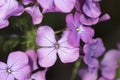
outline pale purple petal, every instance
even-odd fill
[[[103,76],[108,79],[114,79],[114,78],[116,74],[116,70],[118,67],[118,60],[120,57],[120,51],[118,50],[109,50],[105,55],[101,63],[102,67],[101,68],[102,72],[102,76]]]
[[[0,3],[0,7],[4,5],[6,1],[7,0],[1,0]]]
[[[7,66],[5,63],[1,62],[0,63],[0,70],[4,70],[8,67]]]
[[[91,0],[86,0],[83,6],[83,10],[84,12],[88,17],[95,18],[99,17],[101,13],[99,6],[99,3],[96,2],[96,3]]]
[[[88,69],[80,69],[78,73],[81,78],[81,80],[97,80],[98,74],[97,72],[99,71],[95,70],[94,72],[91,73],[91,71],[90,73]]]
[[[87,15],[81,14],[80,18],[80,22],[84,24],[85,25],[94,25],[98,23],[99,19],[100,18],[92,18],[85,16]]]
[[[39,60],[38,64],[39,62],[39,66],[40,65],[43,67],[50,67],[54,65],[57,59],[57,53],[56,55],[57,52],[55,48],[41,48],[37,50]]]
[[[8,20],[0,19],[0,29],[7,27],[9,24]]]
[[[22,68],[23,67],[28,64],[28,57],[24,52],[18,51],[14,51],[16,52],[11,52],[8,57],[7,64],[10,69],[10,66],[12,70],[15,71]],[[13,59],[14,57],[14,61]]]
[[[31,72],[30,67],[29,65],[25,65],[25,66],[17,70],[12,73],[17,80],[23,80],[27,79],[30,73]],[[24,59],[24,58],[23,57],[23,59]]]
[[[74,7],[76,0],[54,0],[54,2],[57,8],[61,11],[67,13],[71,11],[72,11],[72,10]]]
[[[7,80],[8,76],[8,72],[7,74],[6,70],[0,70],[0,79],[5,80]]]
[[[88,43],[91,41],[94,35],[94,29],[90,28],[92,27],[87,27],[82,25],[80,27],[80,31],[77,33],[79,34],[81,39],[82,39],[83,42]]]
[[[36,50],[34,50],[30,49],[32,50],[28,50],[25,52],[28,56],[30,58],[29,63],[30,64],[32,65],[32,69],[34,70],[38,68],[37,61],[37,55],[35,51]]]
[[[54,32],[52,28],[48,26],[42,26],[38,28],[37,32],[36,41],[37,45],[45,47],[44,46],[50,47],[48,46],[54,46],[55,42],[56,44],[55,36]]]
[[[117,78],[117,80],[120,80],[120,78]]]
[[[116,74],[116,70],[110,70],[102,69],[102,76],[103,76],[108,80],[114,80]],[[114,66],[114,65],[113,64],[113,66]]]
[[[104,53],[105,49],[104,45],[102,41],[102,39],[98,38],[91,40],[91,42],[87,44],[84,45],[84,49],[83,49],[85,54],[91,54],[92,57],[97,58],[99,57]]]
[[[103,67],[104,68],[109,69],[107,70],[112,69],[110,70],[115,69],[118,67],[118,60],[120,57],[120,51],[118,50],[110,50],[107,52],[106,53],[101,63],[101,64]],[[113,67],[113,65],[114,65],[114,66]]]
[[[22,0],[23,4],[26,5],[30,4],[31,3],[35,2],[35,0]]]
[[[25,10],[28,14],[32,16],[33,24],[38,24],[42,22],[43,16],[41,12],[40,11],[39,6],[35,5],[35,6],[25,8]]]
[[[48,1],[44,0],[37,0],[37,1],[41,6],[43,10],[43,12],[44,12],[53,8],[54,6],[54,0],[46,0]]]
[[[39,71],[33,74],[32,74],[31,78],[35,80],[46,80],[46,73],[47,69],[43,70],[45,71]]]
[[[23,12],[23,7],[19,4],[18,3],[16,0],[6,0],[5,4],[4,4],[0,7],[0,11],[3,11],[1,12],[0,13],[0,29],[1,29],[8,26],[9,22],[8,21],[9,17],[14,16],[18,16],[22,14]],[[5,0],[1,0],[3,1]],[[1,2],[1,4],[2,4],[2,3]]]
[[[98,68],[99,66],[99,61],[95,58],[91,58],[93,57],[89,54],[90,55],[85,55],[83,59],[84,59],[85,64],[89,65],[88,66],[88,67],[93,68]]]
[[[75,30],[75,25],[74,27],[75,22],[74,24],[74,19],[73,14],[68,14],[66,17],[66,23],[69,30]]]
[[[71,44],[70,46],[67,40],[69,32],[65,31],[62,36],[62,37],[58,42],[59,46],[60,46],[58,50],[58,55],[60,58],[60,59],[63,63],[67,63],[76,61],[79,57],[79,48],[72,47]]]
[[[99,20],[99,22],[106,21],[106,20],[110,20],[110,15],[106,13],[106,14],[103,15]]]
[[[7,79],[5,80],[15,80],[15,78],[13,74],[9,74],[8,76],[7,74]]]
[[[97,80],[109,80],[104,78],[105,77],[101,77]]]
[[[86,0],[76,0],[76,2],[75,7],[77,11],[82,12],[83,12],[82,9],[83,5],[85,1]]]

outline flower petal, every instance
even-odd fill
[[[99,17],[101,13],[99,6],[99,3],[96,2],[96,3],[91,0],[86,0],[83,6],[83,10],[84,12],[88,17],[95,18]]]
[[[10,68],[14,71],[15,71],[23,67],[28,64],[28,57],[24,52],[18,51],[14,51],[16,52],[12,52],[9,54],[7,62],[8,68]],[[13,59],[14,57],[14,61]]]
[[[23,4],[26,5],[27,5],[34,2],[36,0],[22,0]]]
[[[61,11],[67,13],[71,11],[72,11],[72,10],[74,7],[76,0],[54,0],[54,2],[57,8]]]
[[[98,75],[97,72],[99,71],[95,70],[94,72],[91,72],[87,69],[80,69],[78,73],[81,78],[81,80],[97,80]]]
[[[28,50],[25,52],[28,56],[30,60],[29,61],[30,66],[31,65],[33,70],[37,69],[38,68],[37,61],[37,55],[35,51],[36,50],[31,50],[33,49],[29,50]]]
[[[53,8],[54,4],[54,0],[46,0],[48,1],[44,0],[37,0],[37,1],[41,6],[43,10],[43,12],[44,12]]]
[[[0,70],[4,70],[7,69],[7,65],[5,63],[1,62],[0,63]]]
[[[91,41],[94,35],[94,30],[90,27],[85,26],[81,25],[80,27],[81,31],[79,31],[80,38],[81,38],[83,42],[88,43]]]
[[[67,37],[68,39],[68,33],[70,32],[65,31],[64,32],[61,39],[58,41],[58,43],[60,47],[58,49],[58,56],[59,56],[61,61],[64,63],[72,62],[76,61],[79,57],[79,48],[72,47],[68,42]]]
[[[84,24],[85,25],[94,25],[98,23],[99,19],[100,18],[92,18],[88,17],[83,14],[81,14],[80,18],[80,22]]]
[[[25,8],[25,11],[32,16],[33,24],[38,24],[42,22],[43,16],[41,12],[40,11],[39,6],[35,5],[35,6]]]
[[[44,47],[45,45],[45,47],[54,46],[54,43],[56,43],[55,36],[54,32],[52,28],[48,26],[40,26],[42,27],[38,28],[37,32],[36,43],[40,46]]]
[[[57,55],[56,54],[57,52],[55,48],[41,48],[37,50],[39,60],[39,64],[43,67],[50,67],[54,65],[57,59]]]
[[[35,80],[46,80],[46,73],[47,69],[43,70],[45,71],[39,71],[33,74],[32,74],[31,78]]]
[[[16,71],[12,73],[17,80],[26,80],[28,77],[30,73],[31,72],[30,67],[29,65],[25,65],[25,66]]]

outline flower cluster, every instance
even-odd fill
[[[62,34],[60,39],[56,38],[57,35],[53,29],[48,25],[43,25],[38,27],[36,34],[36,43],[39,47],[36,51],[32,49],[33,50],[28,50],[24,52],[19,51],[11,52],[8,57],[7,64],[3,63],[5,62],[0,62],[0,79],[5,80],[46,80],[46,73],[49,67],[52,67],[55,63],[57,59],[57,55],[58,56],[61,62],[64,63],[69,63],[77,61],[77,60],[82,58],[84,62],[88,67],[88,69],[81,69],[79,72],[80,77],[81,75],[82,80],[97,80],[98,76],[98,70],[102,71],[101,72],[101,76],[98,80],[113,80],[115,77],[116,70],[118,66],[118,60],[120,57],[120,51],[118,50],[114,50],[108,51],[105,55],[103,59],[100,64],[98,58],[103,55],[104,51],[105,51],[105,47],[101,38],[94,38],[95,32],[91,25],[93,25],[97,24],[99,22],[105,21],[110,19],[110,16],[106,13],[103,15],[101,15],[100,0],[22,0],[23,5],[19,2],[16,0],[2,0],[0,3],[0,29],[7,27],[9,25],[9,21],[8,21],[11,16],[19,16],[25,12],[26,12],[32,17],[32,21],[34,25],[37,25],[43,22],[44,14],[51,13],[68,13],[65,18],[66,22],[66,26],[64,30],[62,30]],[[42,71],[38,69],[40,66],[46,68]],[[79,52],[82,50],[84,52]],[[83,45],[80,44],[83,43]],[[108,63],[110,62],[111,64]]]

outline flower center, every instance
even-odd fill
[[[6,69],[8,70],[6,70],[8,74],[11,74],[12,72],[13,71],[9,68]]]
[[[57,43],[53,46],[57,49],[59,48],[59,44]]]
[[[79,32],[80,30],[79,26],[78,28],[77,26],[76,31]]]

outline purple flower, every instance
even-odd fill
[[[97,80],[98,74],[98,70],[97,69],[93,72],[92,73],[87,69],[80,69],[78,73],[78,74],[81,78],[81,80]]]
[[[0,15],[0,29],[1,29],[8,26],[9,24],[9,20],[8,22],[9,17],[14,16],[18,16],[22,14],[23,12],[23,7],[19,4],[18,3],[16,0],[2,0],[2,2],[0,4],[0,12],[1,10]]]
[[[101,68],[102,76],[108,80],[113,80],[115,78],[116,70],[118,67],[118,60],[120,57],[120,51],[118,50],[113,50],[115,49],[111,50],[110,50],[107,52],[106,53],[101,63]]]
[[[25,8],[25,10],[28,14],[32,16],[33,25],[34,24],[36,24],[34,25],[39,24],[42,22],[43,16],[39,8],[39,6],[38,2],[35,1],[37,0],[22,0],[25,6],[26,5],[27,5],[31,3],[33,6],[29,6]]]
[[[0,79],[5,80],[15,80],[15,79],[19,80],[23,80],[27,79],[28,75],[30,72],[30,66],[28,64],[28,58],[26,54],[20,51],[15,51],[17,52],[11,52],[8,57],[7,64],[6,64],[2,62],[0,62]]]
[[[71,32],[69,36],[69,42],[72,46],[77,47],[79,46],[80,40],[81,38],[83,42],[87,43],[91,40],[94,35],[94,31],[91,27],[85,26],[81,23],[79,19],[80,15],[80,14],[76,12],[74,15],[74,17],[72,14],[68,14],[66,18],[67,28],[68,26],[68,28]]]
[[[47,0],[49,1],[43,0],[37,0],[42,7],[43,9],[43,13],[50,12],[62,12],[67,13],[71,11],[74,7],[76,0]],[[62,5],[62,6],[61,7],[61,5]]]
[[[39,64],[43,67],[49,67],[55,64],[55,63],[57,59],[57,53],[60,59],[63,63],[67,63],[76,61],[79,57],[79,49],[77,48],[75,48],[70,45],[69,45],[68,41],[67,37],[68,38],[69,31],[65,31],[63,34],[61,39],[57,41],[56,42],[54,31],[48,26],[42,26],[37,30],[37,34],[36,41],[39,46],[41,46],[41,48],[37,50],[38,55],[39,59]]]
[[[31,50],[27,50],[26,53],[28,55],[29,59],[29,63],[31,66],[31,70],[33,71],[38,69],[39,68],[37,64],[37,52],[36,54],[35,50],[29,49]],[[34,80],[32,79],[37,80],[46,80],[45,76],[46,76],[47,69],[46,69],[42,71],[39,70],[36,72],[32,74],[29,75],[31,75],[29,79],[30,80]]]
[[[75,7],[77,11],[81,14],[80,16],[80,20],[82,24],[87,25],[93,25],[98,24],[96,23],[103,21],[111,19],[109,18],[111,17],[107,14],[104,14],[101,18],[100,16],[101,12],[100,8],[99,3],[100,0],[95,1],[97,0],[77,0],[76,3]]]
[[[85,44],[83,48],[84,54],[85,54],[84,58],[84,62],[91,68],[98,68],[99,67],[99,63],[97,59],[99,57],[104,53],[105,49],[104,45],[101,39],[99,38],[95,39],[93,39],[89,44]]]

